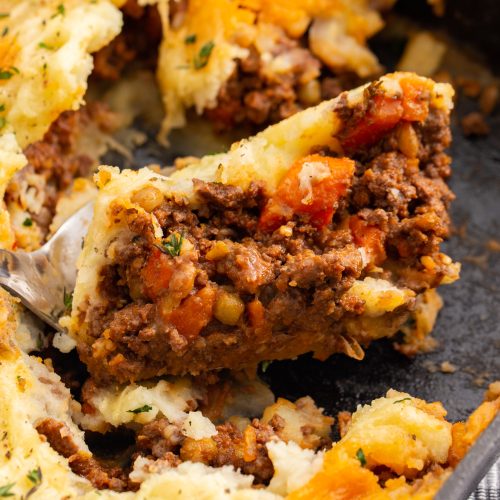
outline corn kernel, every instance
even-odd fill
[[[237,294],[230,293],[222,290],[218,295],[214,310],[214,315],[221,323],[232,326],[236,325],[244,310],[244,303]]]
[[[140,205],[142,208],[148,212],[152,211],[159,206],[162,202],[164,197],[160,190],[152,186],[146,186],[133,194],[131,201],[136,204]]]
[[[219,260],[226,256],[229,252],[229,249],[227,245],[222,241],[217,241],[207,253],[206,256],[207,260]]]
[[[420,260],[422,264],[427,270],[431,271],[435,269],[436,268],[436,264],[432,258],[433,257],[427,256],[422,256]]]

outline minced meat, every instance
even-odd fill
[[[252,45],[249,49],[249,55],[244,59],[236,59],[236,68],[219,92],[216,107],[205,109],[205,116],[213,123],[216,130],[225,131],[242,123],[261,127],[266,124],[278,122],[309,106],[316,104],[323,100],[337,97],[343,90],[355,87],[364,82],[358,77],[349,73],[333,76],[317,57],[312,54],[308,47],[301,42],[288,37],[285,33],[281,33],[281,38],[273,57],[284,57],[294,61],[290,71],[271,74],[262,61],[261,53]]]
[[[263,360],[289,358],[310,350],[322,359],[334,352],[350,352],[345,339],[346,323],[350,323],[349,334],[363,345],[381,334],[357,322],[364,310],[363,300],[343,296],[356,280],[366,277],[364,261],[346,221],[355,216],[356,224],[376,227],[379,243],[377,259],[385,263],[381,276],[419,293],[439,283],[439,274],[420,272],[422,255],[436,255],[449,230],[448,208],[453,196],[444,181],[450,173],[448,156],[443,152],[450,140],[445,113],[432,109],[423,124],[403,123],[374,144],[358,148],[350,156],[355,162],[355,172],[350,191],[339,201],[332,223],[321,229],[304,216],[298,215],[273,233],[264,229],[259,221],[267,196],[262,186],[253,182],[245,192],[238,187],[194,180],[195,190],[204,202],[199,210],[192,211],[182,199],[166,199],[152,212],[164,230],[163,248],[155,239],[149,214],[128,210],[126,216],[134,238],[115,252],[114,262],[101,270],[101,281],[98,292],[108,303],[90,311],[88,318],[90,343],[79,345],[80,356],[96,379],[126,382],[165,374],[200,373],[207,370],[250,367]],[[412,302],[387,314],[375,322],[387,336],[395,333],[408,316]]]
[[[53,449],[63,456],[68,459],[69,465],[73,472],[88,479],[95,488],[102,489],[111,489],[117,491],[123,491],[127,486],[127,479],[124,470],[118,467],[106,467],[93,457],[91,453],[79,449],[72,436],[69,428],[64,423],[51,418],[46,418],[37,424],[37,430],[41,435],[45,437]]]
[[[117,117],[104,103],[95,102],[87,105],[76,111],[65,111],[54,121],[42,140],[29,145],[24,151],[28,164],[16,174],[7,187],[5,198],[7,204],[14,203],[27,211],[40,229],[42,234],[46,236],[55,213],[56,204],[61,194],[70,187],[76,177],[89,177],[97,159],[84,151],[79,146],[79,142],[87,127],[94,127],[102,133],[109,133],[117,127]],[[27,201],[27,191],[35,190],[37,200],[41,198],[40,207],[33,207]]]

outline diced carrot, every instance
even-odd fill
[[[251,326],[255,329],[263,326],[265,321],[265,310],[263,304],[257,299],[256,299],[247,304],[247,310]]]
[[[378,265],[386,259],[384,244],[385,233],[375,226],[368,225],[366,221],[357,216],[351,216],[349,220],[349,225],[355,244],[364,248],[370,260],[374,265]]]
[[[403,91],[403,107],[404,109],[402,119],[410,121],[424,121],[427,117],[429,110],[428,96],[432,85],[429,80],[424,80],[416,76],[407,76],[409,77],[402,78],[399,83]]]
[[[245,462],[252,462],[256,460],[257,456],[257,444],[255,428],[250,425],[248,425],[245,430],[243,435],[244,445],[243,454],[243,458]]]
[[[353,161],[347,158],[334,158],[313,154],[305,157],[295,162],[282,179],[276,191],[268,201],[261,215],[259,222],[260,228],[267,231],[273,231],[296,215],[306,216],[313,225],[319,229],[330,223],[340,198],[345,195],[351,183],[354,172],[355,165]]]
[[[422,122],[426,119],[429,109],[428,98],[432,83],[415,75],[400,78],[399,82],[403,92],[402,97],[396,96],[390,97],[383,94],[374,94],[366,112],[360,119],[348,124],[340,143],[346,152],[352,152],[361,146],[369,145],[375,143],[396,126],[401,120]]]
[[[143,282],[145,294],[152,299],[156,299],[167,290],[174,270],[173,259],[161,252],[158,248],[154,247],[148,259],[146,264],[142,270],[141,275]]]
[[[399,122],[403,115],[404,110],[401,97],[388,97],[382,94],[379,94],[374,96],[369,108],[362,118],[349,125],[344,134],[344,136],[341,140],[341,144],[346,152],[350,152],[354,151],[361,146],[372,144],[379,140]]]
[[[206,286],[195,294],[188,297],[170,314],[169,321],[173,323],[180,335],[191,341],[195,339],[203,328],[209,323],[212,318],[216,295],[216,289],[211,286]]]

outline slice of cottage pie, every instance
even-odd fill
[[[450,175],[450,159],[444,152],[450,141],[449,118],[453,88],[409,73],[394,73],[302,112],[249,139],[234,144],[228,153],[204,157],[167,177],[147,169],[123,172],[104,166],[96,177],[100,189],[95,214],[81,257],[72,313],[66,324],[77,343],[80,356],[96,380],[126,382],[167,374],[197,374],[208,370],[253,368],[262,360],[287,359],[310,351],[321,360],[338,351],[361,360],[364,346],[374,339],[391,336],[403,329],[421,334],[421,323],[431,321],[440,305],[434,288],[457,279],[459,267],[438,249],[449,230],[448,206],[453,197],[444,180]],[[407,328],[412,316],[418,328]]]

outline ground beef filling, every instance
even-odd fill
[[[41,435],[45,437],[53,449],[63,456],[68,459],[69,465],[73,472],[88,479],[95,488],[102,489],[111,489],[117,491],[122,491],[126,489],[127,483],[127,478],[124,470],[118,467],[106,467],[93,457],[91,453],[79,449],[72,436],[69,428],[63,423],[51,418],[46,418],[37,425],[37,430]]]
[[[117,118],[104,103],[94,102],[76,111],[63,112],[51,126],[42,140],[29,145],[24,151],[29,164],[17,173],[8,185],[5,196],[6,205],[14,204],[28,212],[32,221],[36,223],[44,237],[48,235],[49,228],[55,213],[57,202],[62,194],[68,189],[76,177],[89,177],[96,161],[95,157],[83,152],[83,148],[79,146],[80,139],[90,127],[94,127],[101,133],[109,133],[117,127]]]
[[[254,418],[251,423],[242,430],[232,423],[224,423],[216,427],[217,433],[214,437],[196,440],[182,436],[177,426],[162,418],[144,426],[137,436],[137,456],[144,456],[153,460],[167,461],[171,466],[176,466],[185,461],[201,462],[214,467],[221,467],[225,465],[231,465],[245,474],[253,474],[255,484],[267,484],[274,474],[274,469],[265,445],[272,439],[278,437],[275,428],[279,423],[265,424]]]
[[[161,20],[156,6],[141,6],[137,0],[127,0],[121,8],[124,18],[124,26],[120,34],[116,37],[106,46],[94,54],[94,66],[92,77],[102,80],[117,81],[132,65],[135,69],[144,68],[154,71],[156,67],[158,56],[158,47],[162,38]],[[175,1],[173,5],[182,3]]]
[[[377,264],[382,266],[380,277],[419,293],[438,284],[443,274],[424,272],[420,257],[436,255],[449,229],[448,206],[453,197],[444,180],[449,174],[449,158],[443,153],[450,140],[445,113],[432,109],[423,124],[402,123],[374,145],[359,148],[351,156],[356,162],[351,188],[338,202],[332,222],[320,228],[309,218],[297,215],[274,232],[262,229],[262,214],[267,201],[262,186],[254,183],[245,191],[237,187],[194,180],[195,189],[204,203],[203,208],[193,211],[181,199],[165,199],[151,210],[163,229],[164,238],[161,244],[154,237],[150,215],[128,210],[126,217],[133,236],[131,240],[114,248],[114,262],[103,269],[98,293],[103,297],[103,305],[90,311],[88,334],[91,342],[79,346],[80,356],[96,379],[128,381],[147,378],[165,373],[197,373],[213,369],[250,367],[263,360],[288,358],[312,350],[321,360],[334,352],[360,353],[361,346],[381,335],[392,335],[407,318],[411,303],[381,317],[370,327],[363,315],[364,301],[344,295],[356,279],[363,279],[367,273],[356,240],[355,226],[375,227],[379,243]]]
[[[364,82],[354,74],[332,75],[328,69],[312,54],[307,46],[282,34],[283,39],[276,47],[275,57],[288,57],[293,63],[289,71],[271,75],[263,63],[259,52],[254,46],[250,46],[248,58],[236,60],[236,69],[219,92],[216,106],[206,110],[205,114],[218,131],[226,131],[237,125],[244,123],[259,126],[280,121],[307,107],[317,104],[322,100],[337,97],[343,90],[354,88]]]

